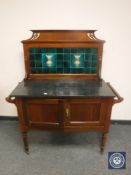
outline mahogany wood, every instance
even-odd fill
[[[23,139],[24,147],[26,153],[29,154],[29,148],[28,143],[27,132],[23,132],[22,135]]]
[[[97,131],[103,133],[108,132],[109,130],[110,119],[112,106],[114,103],[113,99],[79,99],[36,99],[32,98],[28,99],[23,99],[21,98],[16,100],[16,105],[18,110],[18,114],[20,123],[20,128],[23,135],[24,132],[23,139],[25,149],[25,153],[29,151],[27,137],[26,133],[31,130],[44,130],[53,131],[68,132],[93,131]],[[102,139],[102,143],[101,150],[104,150],[105,142],[105,136],[103,136]]]
[[[39,79],[63,79],[63,81],[68,78],[83,79],[96,79],[101,80],[102,55],[103,51],[103,45],[105,41],[97,38],[94,34],[95,30],[53,30],[32,30],[33,33],[31,38],[27,40],[22,40],[24,51],[25,71],[26,73],[25,78],[27,81]],[[111,113],[113,104],[120,103],[123,99],[114,89],[109,83],[107,83],[108,87],[112,90],[117,99],[113,97],[108,98],[104,97],[102,98],[98,97],[82,98],[81,97],[75,98],[66,97],[58,98],[46,98],[30,97],[14,96],[14,99],[10,96],[5,99],[10,103],[14,103],[17,108],[19,120],[20,130],[22,134],[25,152],[29,154],[29,146],[28,142],[27,133],[32,130],[39,130],[63,132],[72,132],[91,131],[102,132],[101,151],[103,151],[105,146],[106,140],[106,136],[109,131]],[[54,74],[31,74],[30,67],[29,48],[98,48],[98,61],[97,72],[95,75],[91,74]]]
[[[103,133],[102,135],[101,148],[101,153],[103,153],[106,142],[107,137],[107,133]]]

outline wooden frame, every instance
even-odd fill
[[[103,45],[105,41],[100,39],[96,38],[95,33],[94,35],[95,30],[78,30],[74,31],[70,30],[53,30],[55,31],[49,30],[32,30],[33,33],[31,38],[27,40],[24,40],[22,41],[24,49],[25,68],[26,72],[25,78],[28,79],[32,79],[59,78],[82,78],[93,79],[91,78],[97,79],[101,79],[101,73],[102,59]],[[97,70],[97,74],[93,75],[94,74],[74,74],[76,75],[70,74],[31,74],[30,70],[29,53],[29,48],[36,48],[34,47],[41,48],[68,48],[66,47],[75,48],[90,48],[95,47],[93,48],[98,48],[98,59]]]

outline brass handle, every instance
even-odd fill
[[[111,83],[107,83],[107,85],[111,88],[115,95],[116,95],[117,99],[114,99],[114,103],[121,103],[119,102],[123,101],[123,99],[116,91],[110,84]]]
[[[70,109],[66,108],[66,117],[69,117],[69,110]]]

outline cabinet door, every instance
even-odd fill
[[[80,125],[78,126],[91,125],[102,125],[104,123],[105,117],[105,112],[104,101],[97,99],[75,99],[73,100],[69,100],[65,101],[65,125],[70,125],[75,126]]]
[[[60,100],[54,99],[28,99],[30,100],[25,100],[24,104],[25,106],[25,114],[28,121],[29,126],[32,127],[37,127],[44,126],[46,130],[46,128],[48,128],[59,127],[60,125],[61,106],[61,104]]]

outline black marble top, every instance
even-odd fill
[[[104,81],[105,80],[97,80],[77,79],[51,79],[45,80],[47,79],[43,80],[24,80],[17,85],[17,86],[11,94],[10,96],[13,97],[22,97],[26,98],[30,97],[49,98],[111,98],[115,97],[115,95],[110,88]]]

